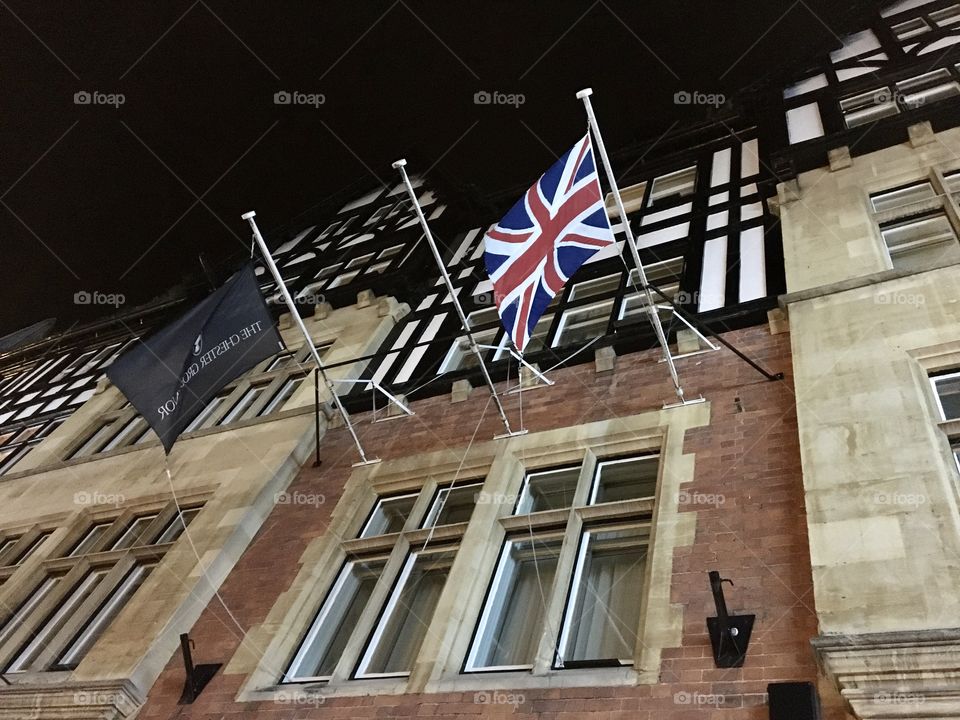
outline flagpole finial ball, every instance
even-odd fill
[[[394,169],[398,169],[403,167],[407,164],[405,159],[400,159],[391,164]]]
[[[243,220],[248,220],[254,217],[255,217],[256,213],[255,211],[249,211],[241,216]]]
[[[585,88],[581,90],[576,94],[577,99],[582,99],[591,95],[593,92],[592,88]]]

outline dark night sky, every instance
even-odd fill
[[[574,91],[590,84],[608,147],[659,136],[674,124],[697,120],[700,109],[673,104],[677,90],[730,93],[767,73],[782,74],[839,43],[837,36],[856,29],[872,2],[801,0],[629,2],[439,1],[266,2],[202,0],[68,2],[5,0],[0,4],[2,74],[0,126],[0,271],[4,296],[0,308],[0,334],[55,314],[63,327],[113,310],[73,304],[77,290],[125,294],[128,304],[147,301],[198,268],[198,252],[215,259],[249,241],[240,213],[255,208],[264,229],[282,223],[358,178],[396,180],[389,163],[399,157],[439,159],[437,169],[489,192],[531,181],[584,130],[585,120]],[[318,108],[274,105],[274,92],[324,93],[327,102]],[[474,104],[474,93],[483,90],[525,94],[521,108]],[[122,107],[74,104],[77,91],[124,94]]]

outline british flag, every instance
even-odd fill
[[[533,329],[553,298],[561,291],[565,283],[593,254],[615,242],[603,204],[590,136],[587,134],[540,178],[498,223],[485,233],[485,265],[494,288],[496,302],[503,325],[521,353],[529,341]]]

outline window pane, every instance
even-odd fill
[[[469,342],[466,336],[462,336],[453,343],[440,369],[440,373],[479,367],[479,361],[475,353],[470,349]],[[498,327],[491,329],[472,332],[474,339],[478,345],[493,345],[499,331]],[[481,354],[487,353],[490,349],[479,347]]]
[[[580,466],[563,469],[532,473],[527,475],[515,515],[519,515],[542,511],[567,508],[572,506],[574,495],[580,475]]]
[[[200,507],[182,509],[181,513],[175,514],[167,526],[153,544],[162,544],[175,541],[183,532],[185,526],[189,524],[200,511]]]
[[[889,250],[891,261],[895,269],[904,270],[921,270],[949,261],[960,261],[960,247],[947,217],[941,213],[935,215],[915,220],[888,225],[881,228],[881,233]]]
[[[934,387],[938,398],[942,415],[945,420],[951,420],[960,419],[960,373],[945,375],[933,378]]]
[[[194,419],[184,429],[184,433],[192,431],[198,428],[222,405],[229,393],[227,392],[214,397]]]
[[[557,347],[583,343],[606,334],[610,313],[614,302],[612,298],[608,300],[581,308],[568,310],[563,315],[560,322],[560,328],[552,346]]]
[[[20,552],[19,556],[14,563],[18,565],[23,563],[41,547],[41,546],[52,533],[52,531],[47,531],[42,533],[28,545],[26,549]]]
[[[43,623],[34,635],[32,640],[20,651],[7,668],[5,672],[20,672],[29,668],[30,664],[43,649],[54,634],[62,627],[64,623],[85,600],[89,597],[106,575],[108,569],[97,569],[87,574],[66,597],[61,604]]]
[[[948,70],[943,68],[901,81],[895,84],[902,97],[903,102],[911,108],[950,97],[960,95],[960,85],[953,80]]]
[[[217,425],[225,425],[238,419],[253,405],[266,390],[267,385],[261,384],[262,385],[251,386],[241,397],[237,402],[223,418],[218,421]]]
[[[343,568],[304,639],[284,678],[287,681],[324,677],[331,675],[382,573],[385,559],[351,561]]]
[[[906,22],[895,25],[891,28],[898,40],[905,40],[927,32],[930,28],[922,18],[916,18]]]
[[[498,667],[528,667],[533,664],[541,635],[546,599],[551,591],[563,538],[539,539],[508,541],[505,544],[478,628],[476,638],[467,663],[468,670]]]
[[[0,645],[4,644],[19,628],[24,621],[53,589],[59,581],[61,577],[48,576],[41,583],[24,601],[5,624],[0,632]]]
[[[114,542],[110,549],[112,550],[145,545],[150,544],[145,534],[150,525],[156,519],[157,513],[149,515],[141,516],[134,519],[127,528],[125,532]]]
[[[610,295],[616,292],[620,285],[621,273],[615,274],[582,282],[575,284],[571,290],[569,300],[572,301],[597,296]]]
[[[871,194],[870,199],[874,212],[881,212],[913,203],[935,198],[936,194],[930,182],[921,182],[902,188]]]
[[[96,451],[106,440],[110,433],[110,422],[100,426],[68,459],[72,459],[89,455]]]
[[[694,192],[696,179],[696,167],[694,166],[656,178],[650,191],[650,203],[652,204],[669,197],[690,195]]]
[[[955,4],[944,9],[929,13],[929,16],[937,25],[942,26],[950,25],[960,22],[960,5]]]
[[[281,408],[284,403],[289,399],[304,381],[306,376],[301,376],[288,379],[267,404],[261,412],[260,416],[267,415]]]
[[[67,555],[73,557],[85,554],[91,550],[112,524],[112,522],[106,522],[95,525],[89,529],[87,533]]]
[[[429,527],[446,525],[464,522],[468,522],[472,514],[476,500],[476,495],[482,484],[477,482],[465,485],[459,485],[453,488],[442,488],[438,493],[422,527]]]
[[[410,671],[424,639],[441,593],[445,584],[456,550],[454,548],[431,554],[416,553],[408,558],[398,583],[390,597],[381,621],[362,660],[358,675],[387,674],[405,675]]]
[[[129,444],[134,437],[138,437],[145,432],[146,423],[143,418],[138,416],[131,419],[99,452],[105,452]]]
[[[136,591],[143,583],[153,568],[153,565],[138,565],[131,570],[120,584],[96,611],[83,629],[76,635],[56,662],[56,666],[71,668],[76,666]]]
[[[617,661],[631,664],[636,645],[648,540],[648,532],[640,527],[618,530],[598,530],[586,532],[581,540],[571,593],[565,615],[560,644],[561,665],[565,662]]]
[[[379,500],[372,514],[359,536],[365,538],[399,532],[403,527],[414,505],[417,494],[412,494]]]
[[[874,90],[841,100],[840,105],[847,127],[852,128],[900,113],[893,94],[886,86]]]
[[[659,464],[659,456],[642,457],[608,461],[598,463],[597,473],[592,492],[591,504],[620,501],[641,498],[651,498],[655,496]]]

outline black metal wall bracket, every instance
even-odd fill
[[[223,664],[206,664],[194,665],[191,650],[193,643],[186,632],[180,635],[181,647],[185,669],[185,682],[183,691],[178,704],[192,704]]]
[[[756,615],[728,615],[722,587],[722,582],[734,583],[728,579],[722,579],[718,571],[709,571],[709,578],[717,613],[717,617],[707,617],[706,622],[711,641],[716,667],[721,668],[743,667],[745,657]]]

